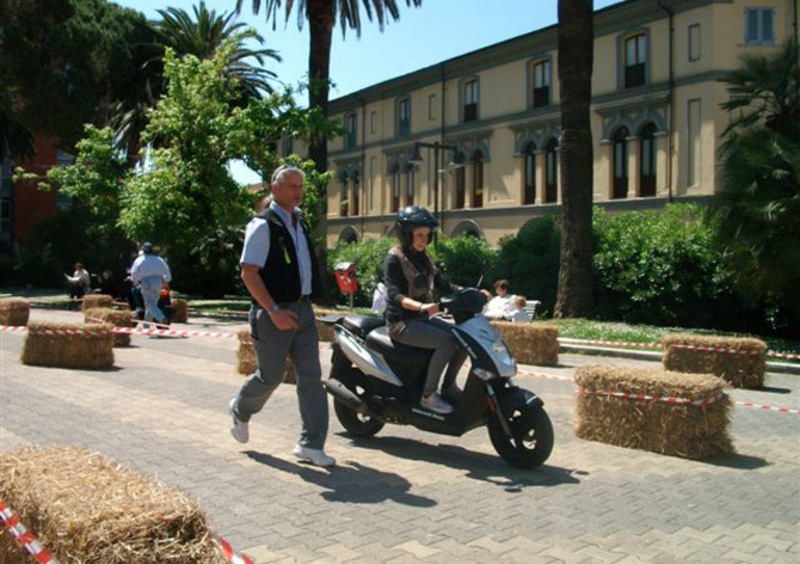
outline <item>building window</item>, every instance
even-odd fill
[[[640,179],[640,196],[645,197],[652,197],[656,195],[656,145],[654,136],[656,129],[654,123],[650,123],[643,127],[640,133],[640,165],[639,169]]]
[[[547,145],[545,156],[545,184],[544,203],[553,203],[557,202],[558,184],[558,159],[557,155],[558,143],[555,139],[551,139]]]
[[[414,169],[413,165],[408,165],[406,172],[406,206],[414,206],[415,178]]]
[[[410,98],[405,98],[398,101],[397,107],[398,123],[398,127],[397,132],[398,136],[407,136],[410,132]]]
[[[341,202],[340,207],[340,217],[347,217],[349,214],[350,203],[349,200],[349,192],[348,181],[346,177],[342,180]]]
[[[701,146],[700,141],[701,113],[700,99],[693,99],[688,101],[687,115],[688,123],[687,131],[688,135],[687,160],[687,186],[693,186],[697,184],[699,179],[700,157]]]
[[[461,166],[456,169],[455,176],[455,204],[454,209],[463,209],[465,205],[466,172],[465,167]],[[457,162],[463,162],[463,154],[460,154],[461,160]]]
[[[749,44],[766,45],[773,45],[775,42],[775,12],[774,8],[763,8],[747,7],[745,10],[745,42]]]
[[[357,118],[355,113],[348,113],[346,120],[346,130],[347,136],[346,143],[346,147],[349,148],[355,147],[357,143]]]
[[[613,188],[612,199],[619,199],[626,198],[628,190],[628,154],[627,139],[629,133],[627,128],[622,127],[617,129],[613,137]]]
[[[625,41],[624,87],[629,88],[640,86],[646,83],[647,38],[643,33],[629,38]]]
[[[535,64],[533,68],[533,98],[532,96],[533,107],[542,107],[550,104],[551,70],[551,60],[544,60]]]
[[[534,143],[529,143],[524,150],[524,189],[523,204],[534,204],[536,192],[536,147]]]
[[[371,212],[374,204],[374,191],[376,174],[377,166],[377,157],[371,157],[370,161],[369,180],[367,202],[369,212]]]
[[[484,176],[483,155],[480,151],[476,151],[473,156],[473,183],[472,206],[474,208],[481,208],[483,204]]]
[[[472,79],[465,82],[463,86],[463,121],[466,122],[476,121],[478,118],[478,105],[479,99],[478,82],[476,79]]]
[[[401,184],[401,176],[400,169],[399,165],[395,165],[392,175],[393,183],[392,188],[391,209],[390,211],[394,213],[399,211],[400,206]]]
[[[377,134],[378,112],[376,111],[372,111],[370,115],[370,133],[372,134]]]
[[[357,175],[352,178],[352,198],[353,202],[352,209],[352,215],[356,216],[360,215],[360,179]]]
[[[283,139],[283,155],[286,156],[291,154],[294,152],[293,145],[293,139],[290,137],[288,137]]]
[[[701,29],[700,24],[693,24],[688,27],[688,59],[690,62],[700,60],[701,56]]]
[[[428,96],[428,120],[431,121],[435,120],[436,118],[437,94],[432,94]]]

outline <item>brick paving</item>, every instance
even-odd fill
[[[340,463],[330,471],[296,463],[290,453],[300,427],[293,386],[282,386],[251,424],[251,443],[241,446],[229,436],[226,406],[242,381],[235,373],[235,340],[134,337],[134,347],[115,350],[115,370],[99,372],[22,366],[18,358],[24,336],[0,333],[0,451],[32,445],[83,444],[199,498],[217,532],[259,563],[288,562],[631,563],[639,562],[800,563],[800,416],[736,407],[730,426],[739,455],[704,461],[692,461],[579,440],[572,433],[574,385],[525,375],[517,380],[543,398],[556,430],[556,447],[546,466],[529,472],[509,467],[494,453],[484,428],[460,437],[446,437],[397,426],[387,426],[372,440],[352,440],[332,416],[328,450]],[[800,376],[769,374],[764,391],[732,390],[734,400],[792,407],[800,406]],[[559,368],[523,367],[529,370],[570,377],[580,364],[601,363],[659,366],[650,362],[563,354]],[[33,310],[32,319],[81,321],[80,313]],[[212,330],[234,331],[241,325],[196,323]],[[320,345],[324,371],[329,367],[330,346]]]

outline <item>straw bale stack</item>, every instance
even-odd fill
[[[28,365],[51,366],[65,368],[101,369],[113,367],[114,359],[113,350],[114,336],[109,325],[102,323],[62,323],[30,322],[21,353],[21,363]]]
[[[222,561],[212,542],[208,520],[198,503],[181,492],[121,466],[111,459],[82,447],[68,446],[51,448],[32,448],[0,453],[0,497],[35,535],[40,542],[64,564],[92,563],[115,564],[211,564]],[[33,561],[7,533],[0,534],[0,564],[26,564]]]
[[[492,325],[499,331],[509,347],[517,363],[533,365],[554,365],[558,364],[559,345],[558,340],[559,329],[556,325],[544,323],[517,323],[493,321]]]
[[[583,366],[576,371],[575,379],[579,388],[575,434],[581,438],[631,448],[694,459],[733,453],[734,449],[727,430],[731,402],[723,392],[726,386],[723,380],[711,374],[691,374],[608,366]],[[593,395],[592,392],[641,394],[656,397],[674,397],[698,400],[718,398],[703,405],[696,405],[623,398],[606,395]]]
[[[84,312],[85,323],[93,323],[102,322],[107,323],[113,327],[122,327],[129,328],[134,326],[132,312],[129,310],[118,310],[106,308],[94,308]],[[127,333],[114,333],[114,347],[120,347],[129,346],[131,342],[131,335]]]
[[[21,298],[6,298],[0,300],[0,325],[13,326],[25,326],[28,322],[30,310],[30,305],[27,299]]]
[[[237,331],[239,343],[239,347],[237,351],[237,373],[242,375],[247,376],[255,372],[258,367],[256,361],[254,344],[252,340],[251,333],[249,329]],[[296,383],[295,367],[290,356],[287,360],[283,382],[292,384]]]
[[[82,311],[85,311],[96,308],[112,308],[113,304],[113,296],[102,294],[88,294],[83,297]]]
[[[763,387],[766,368],[766,345],[762,340],[751,338],[730,338],[681,334],[664,335],[663,342],[664,351],[663,362],[665,369],[678,372],[699,373],[712,373],[731,383],[735,388],[758,389]],[[726,351],[709,351],[672,345],[685,345],[726,349]]]
[[[172,322],[183,323],[188,323],[188,304],[187,300],[178,298],[176,299],[172,299],[171,302],[173,314],[171,320]]]

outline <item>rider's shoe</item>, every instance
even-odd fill
[[[420,405],[426,409],[435,413],[446,415],[451,413],[455,410],[451,405],[444,400],[436,392],[421,398]]]
[[[455,401],[459,400],[463,392],[461,388],[455,383],[454,383],[442,389],[442,396]]]

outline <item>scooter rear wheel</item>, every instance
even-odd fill
[[[338,420],[348,433],[357,437],[369,437],[373,436],[383,428],[384,423],[373,416],[360,414],[352,410],[338,401],[334,401],[334,410]]]
[[[531,468],[542,465],[551,454],[554,442],[554,431],[548,414],[539,406],[532,408],[526,408],[505,415],[513,436],[513,441],[509,440],[497,418],[492,416],[488,422],[488,428],[490,439],[495,449],[501,457],[514,466],[522,468]]]

